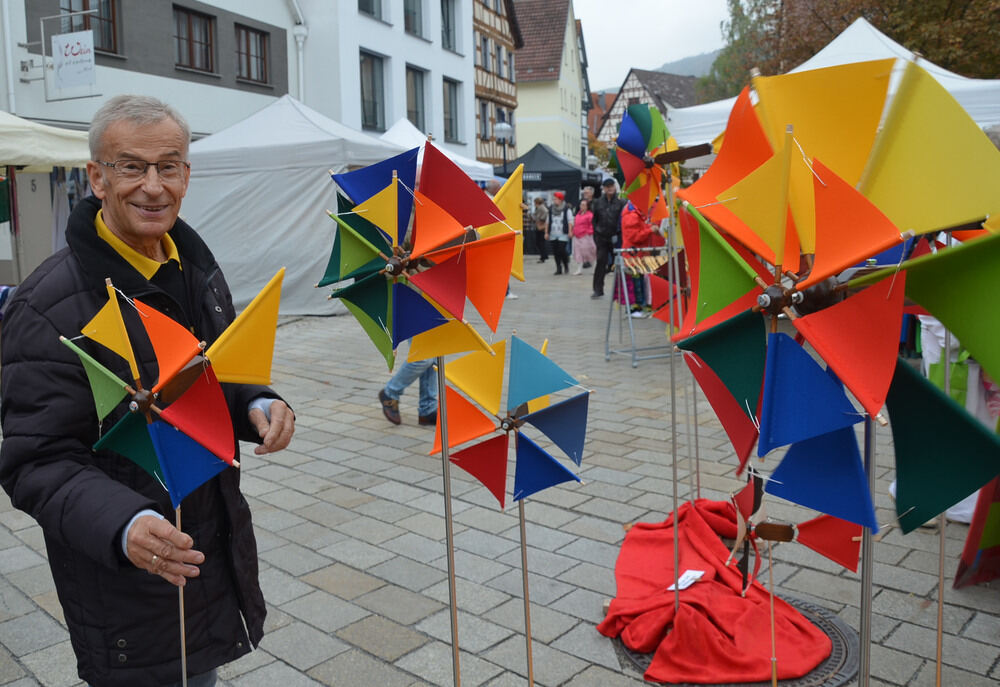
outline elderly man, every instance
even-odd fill
[[[594,239],[597,251],[593,281],[593,292],[591,298],[598,299],[603,297],[605,276],[616,245],[620,245],[621,227],[621,214],[626,202],[618,197],[615,179],[608,177],[602,183],[603,194],[595,200],[591,208],[593,213]]]
[[[124,402],[99,423],[84,368],[74,354],[58,341],[60,335],[73,339],[107,301],[106,277],[127,297],[138,297],[211,344],[234,318],[230,292],[212,254],[193,229],[177,217],[191,174],[186,159],[190,134],[185,120],[168,105],[147,96],[116,96],[96,113],[90,128],[91,159],[86,168],[95,197],[85,198],[75,207],[66,227],[67,247],[53,255],[23,282],[6,310],[2,345],[3,442],[0,446],[0,481],[15,505],[37,520],[44,534],[50,565],[76,656],[79,676],[93,687],[181,684],[181,652],[176,585],[185,587],[186,654],[191,686],[215,684],[215,668],[248,652],[261,639],[266,608],[258,581],[258,563],[249,507],[239,490],[239,471],[229,467],[187,496],[183,503],[183,532],[171,525],[172,505],[165,489],[136,464],[116,452],[92,449],[100,436],[128,411]],[[223,385],[237,439],[258,442],[258,455],[287,447],[295,427],[289,407],[266,386]],[[155,358],[134,311],[122,308],[145,389],[156,379]],[[125,380],[130,376],[124,360],[101,346],[82,340],[81,347]]]

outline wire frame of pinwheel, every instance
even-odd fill
[[[523,432],[523,425],[530,425],[551,441],[576,465],[581,465],[585,439],[589,390],[556,403],[550,403],[549,395],[578,385],[577,381],[545,355],[515,336],[510,337],[510,356],[505,407],[501,413],[501,404],[507,341],[494,343],[492,356],[484,352],[473,352],[445,365],[446,379],[467,396],[446,385],[447,416],[439,412],[432,454],[441,451],[441,425],[446,421],[449,448],[493,434],[497,435],[450,454],[450,460],[482,483],[496,498],[501,508],[505,507],[509,440],[514,434],[516,462],[512,500],[517,501],[559,483],[580,479],[549,452]]]
[[[105,347],[127,360],[132,383],[121,379],[68,338],[59,339],[79,356],[91,388],[98,419],[102,421],[127,397],[129,411],[95,443],[94,450],[112,450],[133,461],[166,487],[175,509],[189,493],[230,465],[236,467],[233,425],[220,382],[269,384],[283,268],[207,350],[184,326],[137,299],[126,299],[130,321],[138,320],[152,348],[158,366],[158,378],[144,387],[136,362],[135,352],[117,292],[108,280],[108,301],[80,331],[85,337]]]
[[[468,229],[505,222],[504,213],[463,171],[427,142],[420,178],[420,191],[412,188],[416,174],[417,149],[364,168],[332,177],[349,197],[339,196],[338,212],[329,214],[339,226],[326,272],[318,286],[339,285],[331,296],[340,299],[354,315],[392,370],[397,346],[406,339],[442,327],[463,329],[462,341],[472,348],[488,349],[488,344],[464,319],[466,299],[470,300],[491,330],[496,331],[516,250],[517,231],[493,232],[484,238],[468,239]],[[413,230],[407,234],[411,209],[413,213]],[[438,347],[432,355],[442,355]]]
[[[670,139],[668,130],[661,114],[657,108],[644,103],[629,105],[623,117],[616,142],[615,157],[624,177],[623,192],[644,216],[649,216],[651,208],[658,203],[665,208],[662,192],[664,173],[662,167],[655,162],[656,155],[668,149],[668,140],[675,149],[677,144]]]

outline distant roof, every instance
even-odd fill
[[[669,108],[689,107],[698,103],[695,88],[697,78],[692,76],[683,76],[655,71],[632,68],[631,71],[655,100],[655,104],[662,113],[666,113]]]
[[[507,18],[512,35],[515,50],[523,48],[524,42],[514,5],[514,0],[504,0]]]
[[[555,80],[559,78],[565,39],[567,19],[571,0],[515,0],[517,21],[525,46],[517,51],[516,74],[517,82],[544,81]]]

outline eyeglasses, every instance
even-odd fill
[[[121,159],[113,162],[94,160],[100,164],[113,169],[117,176],[127,180],[134,181],[145,177],[150,166],[155,166],[160,179],[166,181],[175,181],[181,179],[185,170],[190,168],[190,162],[175,160],[165,160],[154,162],[132,159]]]

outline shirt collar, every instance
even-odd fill
[[[114,250],[145,278],[149,280],[156,274],[162,263],[143,255],[127,244],[110,230],[103,219],[103,210],[99,210],[95,218],[95,225],[98,236],[114,248]],[[166,262],[173,260],[181,265],[178,251],[176,245],[169,234],[164,234],[160,241],[167,256]]]

